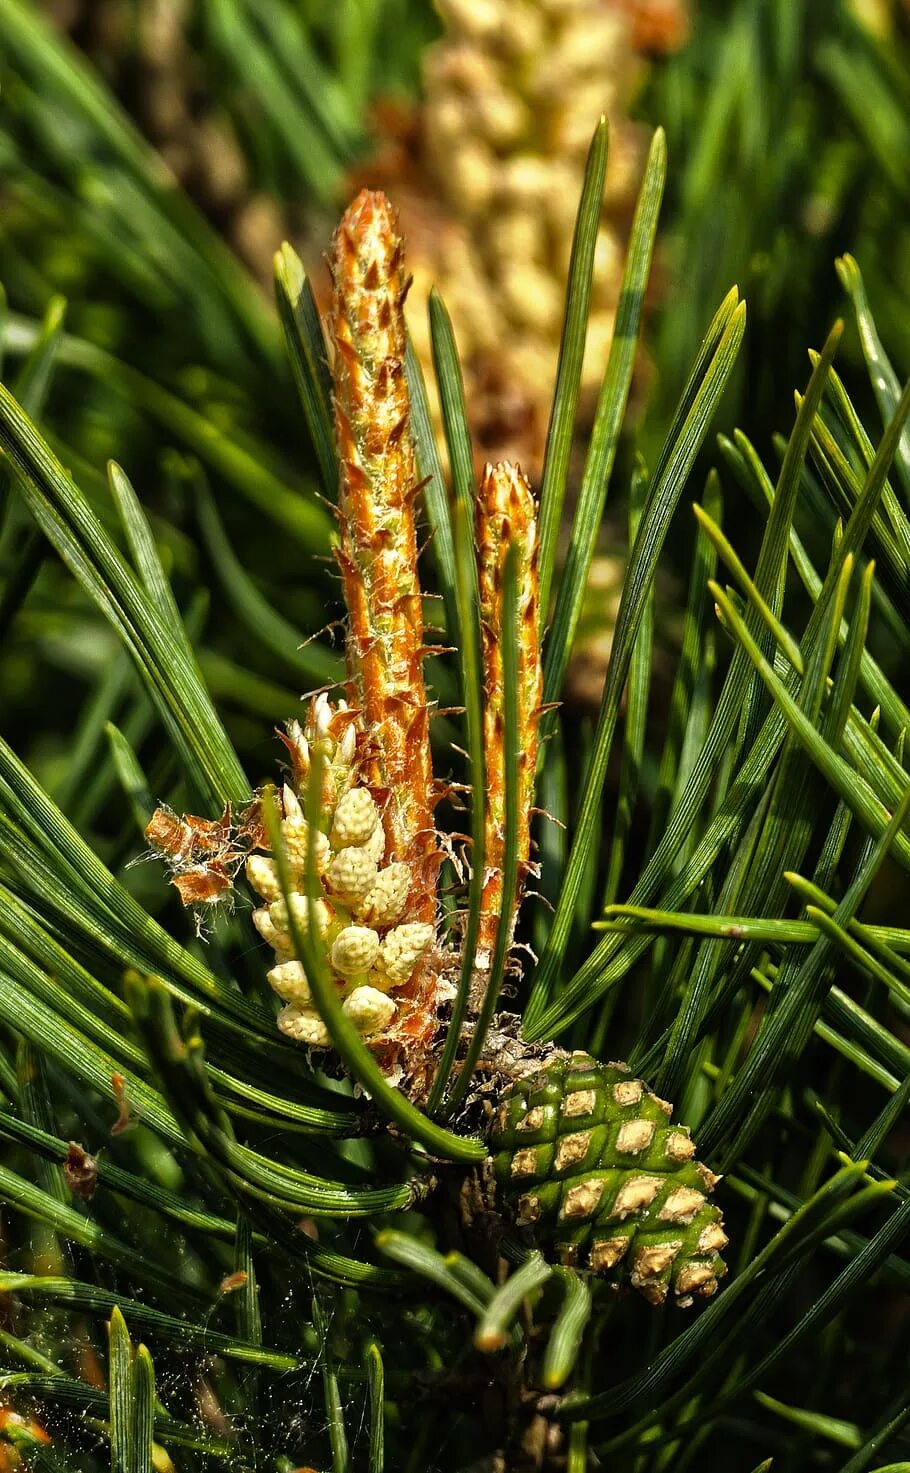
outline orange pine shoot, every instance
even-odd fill
[[[530,870],[530,818],[537,761],[539,715],[542,697],[542,675],[538,634],[537,522],[535,501],[530,485],[520,470],[508,461],[486,466],[476,504],[476,528],[483,665],[485,677],[484,735],[487,795],[485,830],[485,875],[478,944],[478,961],[481,967],[488,961],[494,945],[502,904],[505,821],[505,779],[503,661],[503,570],[508,549],[516,548],[519,628],[518,713],[519,787],[518,800],[519,876],[522,881]],[[520,891],[510,921],[510,935],[514,931]]]
[[[422,667],[424,652],[421,592],[418,580],[414,501],[417,485],[405,364],[403,247],[390,204],[383,194],[363,191],[346,212],[336,233],[332,261],[333,293],[329,325],[337,439],[341,462],[339,562],[348,617],[348,699],[358,710],[372,748],[364,779],[381,794],[389,858],[409,864],[414,880],[410,912],[416,921],[435,921],[438,855],[433,814],[434,788],[429,745],[429,718]]]

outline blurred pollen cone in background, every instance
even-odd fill
[[[376,110],[380,143],[376,156],[358,170],[354,183],[393,191],[414,279],[408,323],[428,378],[431,354],[426,302],[435,284],[451,314],[464,370],[478,467],[493,455],[519,462],[533,481],[539,478],[558,354],[565,290],[579,190],[593,125],[604,112],[611,123],[609,159],[582,384],[583,412],[591,413],[612,336],[625,244],[642,168],[645,133],[628,115],[646,68],[646,53],[677,48],[687,35],[687,12],[681,0],[438,0],[445,34],[423,57],[423,103],[413,111],[388,103]]]
[[[582,383],[582,423],[591,416],[611,339],[628,231],[641,174],[647,129],[629,119],[650,58],[679,49],[690,36],[689,0],[437,0],[444,34],[421,58],[422,100],[414,106],[397,93],[374,104],[366,159],[345,182],[340,199],[362,186],[388,189],[396,204],[414,278],[408,322],[434,398],[426,306],[431,286],[437,286],[452,317],[466,378],[478,473],[488,458],[519,462],[533,481],[539,479],[558,354],[566,278],[584,161],[595,122],[605,112],[611,125],[608,169]],[[45,10],[97,64],[174,174],[265,288],[270,289],[273,251],[280,238],[320,240],[320,226],[305,202],[258,182],[255,157],[202,61],[194,31],[203,13],[192,0],[150,0],[135,11],[118,0],[47,0]],[[649,376],[643,353],[634,388],[640,398]]]

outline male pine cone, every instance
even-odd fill
[[[621,1063],[601,1063],[582,1053],[554,1057],[510,1086],[498,1109],[488,1138],[502,1212],[544,1248],[553,1250],[562,1263],[610,1276],[617,1286],[630,1284],[656,1305],[672,1297],[683,1308],[714,1294],[727,1270],[719,1252],[727,1244],[719,1208],[707,1200],[718,1178],[695,1158],[695,1147],[685,1126],[670,1124],[672,1109]]]

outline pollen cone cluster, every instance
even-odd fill
[[[276,955],[267,980],[283,1003],[277,1025],[290,1037],[313,1048],[329,1048],[331,1041],[312,1000],[304,963],[295,951],[289,915],[317,946],[339,992],[344,1012],[384,1058],[392,1075],[399,1074],[398,1056],[403,1046],[420,1040],[427,1026],[423,1010],[414,1004],[421,995],[417,980],[431,959],[435,942],[434,924],[414,919],[411,869],[405,862],[386,858],[388,845],[381,807],[363,776],[371,761],[371,746],[355,714],[344,700],[334,706],[324,694],[313,699],[305,728],[291,722],[285,740],[292,759],[294,783],[283,786],[281,832],[290,871],[291,893],[285,901],[274,860],[259,853],[250,856],[245,867],[248,880],[263,902],[252,917],[257,930]],[[300,798],[315,752],[321,755],[323,776],[319,826],[311,836]],[[311,851],[321,893],[311,904],[307,895],[307,862]]]
[[[414,116],[386,111],[380,120],[385,137],[377,157],[363,172],[364,182],[390,184],[399,207],[415,280],[412,332],[425,367],[431,360],[425,305],[431,285],[438,287],[452,316],[464,368],[478,463],[500,456],[519,462],[535,479],[540,468],[553,389],[578,192],[594,122],[605,112],[611,123],[608,175],[597,252],[582,392],[592,405],[612,334],[621,279],[623,250],[642,165],[642,139],[628,112],[644,68],[644,51],[672,49],[685,39],[685,0],[438,0],[445,33],[423,58],[423,102]]]
[[[727,1269],[719,1255],[726,1242],[719,1209],[707,1200],[719,1178],[697,1160],[687,1127],[671,1123],[672,1106],[652,1093],[624,1064],[603,1064],[581,1053],[552,1059],[518,1081],[505,1095],[489,1138],[501,1203],[513,1221],[542,1245],[551,1246],[563,1264],[583,1267],[620,1285],[629,1284],[656,1305],[671,1298],[684,1307],[714,1294]]]

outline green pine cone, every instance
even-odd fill
[[[560,1261],[611,1276],[616,1284],[631,1284],[653,1303],[662,1304],[671,1293],[680,1306],[713,1295],[726,1268],[718,1252],[727,1244],[720,1209],[706,1200],[719,1178],[694,1158],[695,1147],[685,1126],[670,1124],[672,1106],[656,1096],[621,1063],[603,1064],[582,1053],[554,1059],[510,1086],[490,1132],[490,1146],[501,1205],[515,1225],[529,1229],[542,1246],[552,1245]]]

